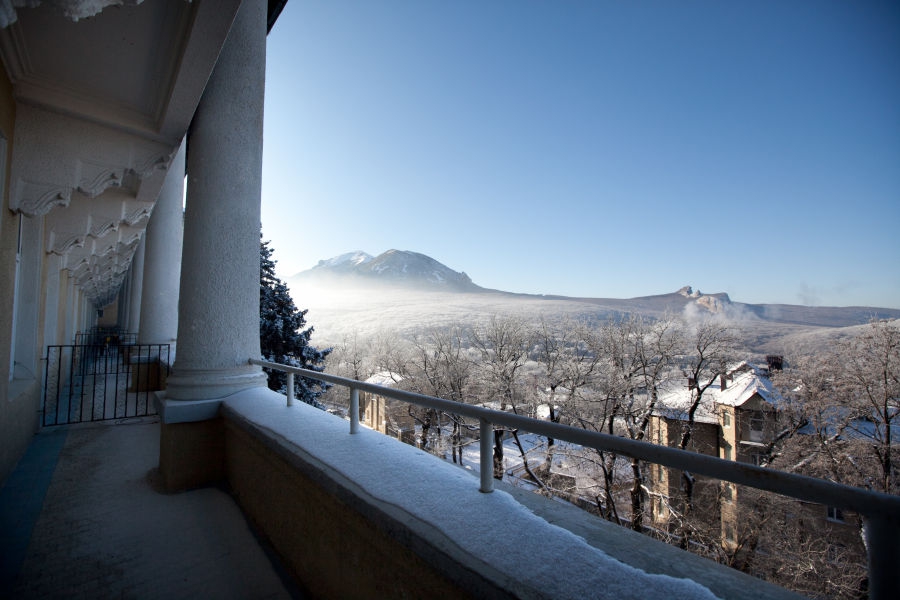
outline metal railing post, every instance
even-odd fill
[[[491,493],[493,490],[493,447],[492,443],[493,431],[492,423],[485,419],[480,419],[480,491],[484,493]]]
[[[286,401],[288,407],[293,406],[294,402],[294,373],[286,373]]]
[[[869,597],[873,600],[895,598],[900,585],[900,535],[900,529],[896,520],[888,518],[864,517],[864,534],[867,548],[869,581]]]
[[[350,434],[356,434],[359,430],[359,390],[354,387],[351,388],[350,407]]]

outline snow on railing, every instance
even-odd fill
[[[328,374],[250,358],[251,364],[287,373],[287,405],[293,405],[294,374],[350,388],[350,434],[356,434],[359,429],[359,391],[365,392],[478,420],[480,424],[480,491],[487,493],[493,492],[492,436],[494,424],[521,430],[599,450],[610,451],[644,461],[787,496],[799,500],[854,511],[863,517],[865,539],[868,556],[869,594],[873,600],[893,598],[900,585],[900,497],[839,484],[824,480],[780,471],[664,446],[537,419],[382,386]]]

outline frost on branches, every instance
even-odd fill
[[[332,349],[319,350],[309,344],[313,329],[307,326],[304,330],[306,310],[299,310],[295,305],[286,286],[275,274],[275,262],[272,258],[273,251],[266,240],[260,245],[260,337],[261,355],[264,360],[320,372],[324,370],[324,361]],[[296,376],[294,390],[295,398],[323,409],[317,398],[330,386],[323,382]],[[269,377],[267,387],[283,394],[286,390],[286,373],[266,370]]]

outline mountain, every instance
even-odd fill
[[[382,332],[393,332],[399,335],[414,335],[424,329],[462,324],[472,326],[487,324],[494,316],[517,316],[532,322],[574,319],[597,324],[633,313],[659,319],[667,314],[682,315],[689,319],[711,314],[727,320],[740,330],[746,349],[751,352],[789,355],[827,346],[840,338],[851,334],[871,319],[900,319],[900,310],[869,307],[819,307],[773,304],[748,304],[732,300],[727,293],[704,293],[690,286],[669,293],[628,299],[590,298],[512,293],[483,288],[473,283],[464,272],[458,272],[425,255],[414,252],[391,250],[374,258],[364,252],[352,252],[319,262],[317,266],[286,279],[297,306],[310,309],[308,321],[315,326],[317,340],[321,345],[338,344],[345,336],[358,334],[364,337]]]
[[[358,266],[371,261],[374,257],[362,251],[356,251],[347,253],[325,260],[320,260],[313,269],[326,270],[334,272],[347,273],[351,272]]]
[[[295,275],[288,279],[289,283],[304,283],[327,284],[349,287],[370,286],[438,291],[463,292],[478,292],[484,290],[472,282],[464,272],[457,272],[430,257],[420,253],[391,249],[375,257],[361,251],[352,252],[321,261],[313,268]]]

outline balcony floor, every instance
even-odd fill
[[[140,598],[299,598],[298,591],[261,546],[234,500],[223,490],[206,488],[169,496],[158,491],[156,468],[159,454],[159,423],[146,421],[132,424],[84,426],[38,434],[0,493],[0,596],[8,598],[107,597]]]

